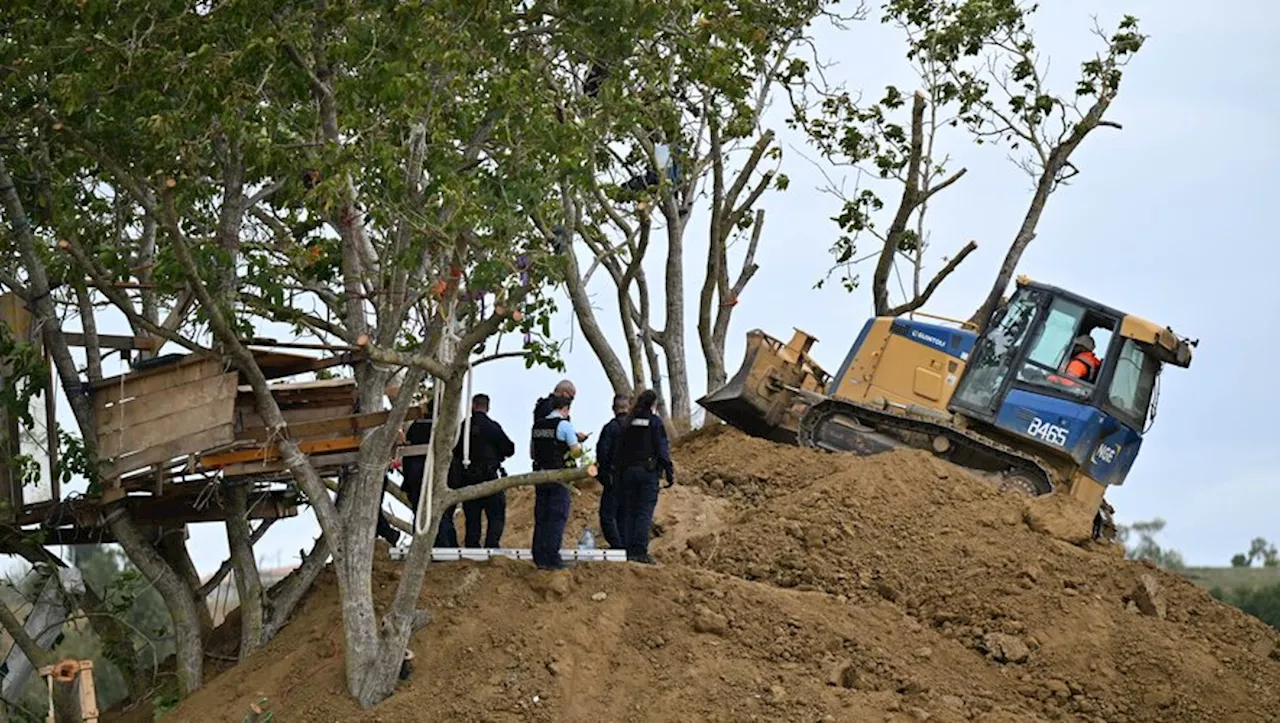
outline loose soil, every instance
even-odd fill
[[[414,674],[392,698],[365,712],[348,699],[343,682],[341,624],[334,578],[326,572],[289,626],[261,652],[213,678],[164,720],[239,722],[261,698],[277,721],[889,721],[1280,721],[1280,634],[1180,578],[1079,539],[1070,521],[1088,517],[1066,500],[1028,500],[996,489],[921,451],[900,451],[863,459],[777,445],[718,427],[691,435],[676,447],[679,484],[661,494],[653,549],[661,567],[596,562],[563,573],[541,573],[525,562],[443,563],[431,566],[421,599],[434,621],[413,639]],[[506,545],[528,545],[533,494],[525,489],[510,493]],[[596,529],[596,489],[578,493],[565,543],[572,546],[585,523]],[[372,574],[379,603],[389,602],[401,571],[381,547]]]

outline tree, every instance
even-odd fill
[[[1159,517],[1149,521],[1140,521],[1128,526],[1117,525],[1117,539],[1125,548],[1127,558],[1133,560],[1147,560],[1165,569],[1179,570],[1185,567],[1185,560],[1179,551],[1163,548],[1154,538],[1165,528],[1166,522]],[[1130,536],[1137,534],[1137,544],[1129,545]]]
[[[1234,555],[1231,562],[1233,567],[1251,567],[1256,560],[1261,560],[1264,567],[1275,567],[1280,565],[1280,553],[1275,545],[1269,542],[1264,538],[1259,537],[1252,539],[1247,553]]]
[[[566,482],[592,474],[588,468],[514,476],[454,491],[444,484],[457,429],[465,376],[474,354],[500,354],[492,337],[500,333],[529,334],[520,354],[534,364],[555,350],[532,335],[547,329],[553,305],[543,289],[563,276],[564,262],[531,219],[567,226],[560,194],[588,188],[590,160],[616,122],[608,109],[570,123],[550,90],[580,49],[598,49],[606,65],[627,56],[634,31],[662,22],[653,4],[577,3],[571,16],[538,4],[485,5],[463,2],[395,4],[317,0],[308,6],[214,2],[192,10],[144,0],[55,12],[41,3],[21,2],[4,16],[23,46],[4,45],[8,104],[0,157],[0,188],[9,188],[4,212],[23,261],[16,283],[32,305],[44,306],[49,269],[60,263],[137,326],[171,344],[230,363],[249,381],[259,414],[274,433],[283,462],[315,513],[323,534],[301,565],[305,575],[268,603],[287,611],[331,555],[342,602],[347,687],[363,707],[391,695],[409,636],[430,618],[416,607],[440,513],[452,505],[522,484]],[[354,470],[339,480],[336,500],[294,439],[245,340],[263,319],[283,322],[349,351],[360,410],[379,409],[393,374],[404,373],[384,425],[366,432]],[[374,608],[370,577],[375,521],[397,432],[428,375],[434,380],[435,417],[431,479],[395,598],[380,615]],[[155,581],[173,618],[182,691],[201,685],[200,618],[180,559],[165,559],[116,517],[113,529],[140,570]],[[176,308],[193,298],[189,324],[159,325],[120,290],[122,284],[141,285],[136,259],[150,257],[150,284]],[[73,362],[57,364],[68,389],[82,384]],[[76,413],[82,429],[92,429],[92,408]],[[40,178],[36,186],[13,184],[14,178]],[[274,609],[262,637],[280,624]],[[50,336],[62,333],[49,308]]]
[[[844,233],[831,248],[847,289],[859,283],[851,267],[864,260],[876,259],[871,291],[877,315],[899,315],[923,306],[942,280],[976,247],[972,242],[962,248],[921,289],[920,276],[928,233],[924,219],[930,198],[960,180],[966,170],[947,173],[945,161],[934,158],[933,147],[939,125],[965,126],[979,143],[997,141],[1025,154],[1018,164],[1036,180],[1035,189],[991,292],[970,321],[983,328],[1012,277],[1022,253],[1033,238],[1051,193],[1079,172],[1070,159],[1089,133],[1100,127],[1120,128],[1105,116],[1119,89],[1124,67],[1144,42],[1135,18],[1126,15],[1110,38],[1095,30],[1104,42],[1104,52],[1084,63],[1072,95],[1055,95],[1045,82],[1045,67],[1028,23],[1036,8],[1005,0],[893,0],[885,5],[883,20],[899,27],[908,37],[908,56],[925,86],[912,99],[909,124],[894,122],[891,117],[906,104],[907,94],[891,86],[878,102],[862,104],[858,96],[840,89],[816,88],[822,102],[810,106],[794,87],[814,89],[805,66],[797,66],[791,80],[795,119],[829,160],[858,168],[866,176],[902,186],[899,201],[882,231],[877,219],[886,207],[879,191],[865,186],[846,198],[838,223]],[[890,303],[890,278],[901,255],[914,268],[911,294],[899,278],[903,303]],[[859,258],[856,241],[865,232],[877,240],[879,248]]]
[[[685,332],[685,235],[704,185],[710,185],[708,253],[698,299],[698,340],[706,365],[708,389],[725,382],[724,346],[734,307],[758,268],[755,259],[765,216],[756,203],[769,188],[786,188],[786,178],[761,165],[781,157],[774,132],[759,125],[776,79],[806,29],[826,4],[815,0],[751,0],[726,9],[699,2],[665,2],[650,35],[632,34],[634,51],[617,64],[602,63],[598,57],[582,57],[582,69],[560,88],[565,105],[595,114],[597,106],[617,110],[617,120],[594,158],[590,183],[580,194],[563,194],[564,216],[573,221],[559,228],[543,225],[547,238],[565,246],[568,267],[565,280],[576,318],[616,393],[629,393],[648,379],[677,427],[688,426],[691,412]],[[587,289],[596,270],[603,268],[612,281],[627,358],[625,364],[607,341]],[[653,304],[644,266],[657,231],[665,245],[662,329],[653,328]],[[571,244],[580,238],[590,265],[583,273]],[[739,236],[746,243],[734,270],[730,268],[730,248]],[[658,352],[665,361],[665,386]]]
[[[956,87],[944,77],[945,69],[931,56],[912,57],[913,68],[923,84],[912,96],[909,122],[905,127],[891,118],[905,105],[906,97],[900,89],[890,86],[880,101],[863,105],[860,93],[812,81],[809,66],[798,63],[790,70],[787,87],[793,110],[792,125],[802,128],[825,159],[838,167],[852,167],[860,182],[851,195],[833,183],[827,189],[843,202],[841,214],[834,219],[843,233],[832,246],[835,263],[827,277],[839,269],[843,286],[851,292],[860,282],[855,267],[863,261],[876,260],[871,282],[874,313],[878,316],[896,316],[918,310],[963,260],[976,249],[976,243],[970,241],[922,287],[926,249],[930,235],[926,218],[929,202],[937,194],[961,180],[967,169],[949,173],[946,158],[937,158],[935,149],[941,128],[958,120]],[[889,12],[884,19],[895,23],[912,41],[948,20],[936,14],[922,16],[920,28]],[[876,188],[888,182],[901,186],[900,198],[886,229],[879,228],[877,218],[885,204]],[[877,249],[858,258],[857,240],[866,233],[879,245]],[[911,292],[907,291],[897,264],[905,259],[911,270]],[[891,304],[891,274],[896,277],[903,302]]]

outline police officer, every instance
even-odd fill
[[[502,461],[514,455],[515,447],[498,422],[489,418],[490,398],[485,393],[473,396],[470,424],[470,464],[462,467],[463,441],[461,435],[454,450],[455,463],[459,466],[462,486],[470,486],[498,478]],[[484,538],[484,547],[499,548],[505,521],[505,492],[499,492],[489,496],[462,502],[465,524],[464,546],[471,548],[480,546],[482,516],[487,519],[487,528]]]
[[[615,474],[613,468],[613,461],[624,420],[630,408],[630,400],[628,395],[614,395],[613,403],[614,418],[607,423],[601,431],[597,450],[598,478],[602,486],[599,515],[600,527],[608,546],[613,549],[625,549],[625,542],[620,533],[619,522],[625,515],[622,505],[620,490],[620,476]]]
[[[555,386],[551,394],[546,397],[539,398],[535,404],[533,414],[533,421],[535,424],[540,420],[544,419],[551,410],[550,402],[553,397],[562,397],[568,399],[571,404],[576,395],[576,388],[572,381],[565,379],[561,379]]]
[[[629,413],[622,419],[622,428],[616,452],[612,453],[615,479],[620,471],[626,520],[620,531],[626,545],[627,560],[640,563],[654,564],[648,552],[650,528],[659,493],[659,472],[666,476],[668,488],[674,484],[674,468],[670,453],[670,445],[663,422],[652,410],[658,395],[652,390],[645,390],[637,398]]]
[[[425,455],[410,455],[403,458],[402,467],[403,482],[402,489],[409,501],[411,512],[415,521],[425,473]],[[432,424],[431,419],[434,401],[429,399],[427,409],[423,418],[413,421],[405,433],[405,444],[410,445],[424,445],[430,443]],[[456,505],[448,508],[443,512],[433,547],[459,547],[454,518],[456,511]],[[459,486],[458,474],[459,466],[456,461],[450,464],[448,486],[455,489]]]
[[[548,403],[551,411],[533,424],[531,439],[533,469],[544,470],[564,469],[575,466],[575,459],[582,454],[581,441],[583,437],[575,430],[569,419],[570,399],[553,395]],[[560,545],[569,515],[571,502],[569,488],[559,483],[549,483],[535,486],[534,528],[532,550],[534,561],[539,569],[550,570],[564,569],[571,566],[560,558]]]

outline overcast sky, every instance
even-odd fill
[[[1125,130],[1097,130],[1073,158],[1081,176],[1054,195],[1019,271],[1202,340],[1190,370],[1167,368],[1162,381],[1159,415],[1125,484],[1108,493],[1122,523],[1162,516],[1169,523],[1160,540],[1182,551],[1192,565],[1221,565],[1258,535],[1280,542],[1276,474],[1280,456],[1270,412],[1280,406],[1280,387],[1268,377],[1279,334],[1274,276],[1280,257],[1270,215],[1280,151],[1280,7],[1260,0],[1225,2],[1211,12],[1204,2],[1122,2],[1151,38],[1126,72],[1120,96],[1108,116]],[[779,132],[785,151],[781,169],[791,177],[791,189],[764,197],[768,216],[758,258],[761,268],[737,306],[726,359],[731,373],[740,363],[745,332],[758,327],[785,339],[795,325],[817,335],[816,357],[834,372],[871,309],[868,287],[847,295],[837,284],[814,290],[829,265],[838,201],[818,188],[827,184],[803,138],[785,128],[779,103],[766,121]],[[985,294],[1026,209],[1032,183],[998,148],[975,146],[958,130],[940,141],[967,176],[931,204],[932,269],[972,237],[980,245],[924,310],[967,318]],[[889,83],[914,88],[899,35],[874,20],[846,32],[820,31],[818,50],[836,64],[827,74],[875,93]],[[1110,30],[1119,18],[1112,3],[1092,0],[1045,5],[1035,22],[1041,47],[1053,57],[1048,82],[1069,93],[1081,61],[1098,50],[1091,15]],[[474,390],[493,396],[493,415],[517,442],[518,457],[507,464],[508,472],[527,471],[526,443],[531,405],[562,375],[503,360],[480,368]],[[610,388],[589,348],[563,313],[556,330],[570,340],[567,375],[579,386],[574,421],[596,434],[609,416]],[[695,399],[706,390],[695,325],[699,259],[705,257],[705,209],[698,208],[688,235],[687,296],[691,390]],[[291,564],[319,530],[310,511],[276,524],[257,547],[265,565]],[[192,554],[202,573],[215,570],[227,553],[222,525],[192,525]],[[603,275],[592,284],[602,322],[619,341],[612,289]],[[660,248],[651,250],[651,285],[661,288]]]

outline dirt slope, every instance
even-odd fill
[[[397,695],[371,711],[359,711],[343,694],[340,621],[333,579],[325,574],[297,617],[264,651],[214,679],[165,720],[239,722],[253,701],[265,697],[279,721],[758,721],[1259,721],[1280,720],[1280,635],[1178,577],[1046,534],[1070,507],[1030,506],[922,453],[902,452],[860,459],[778,446],[722,430],[693,436],[677,448],[681,485],[663,492],[654,547],[662,568],[600,562],[557,575],[538,572],[524,562],[438,564],[430,569],[422,600],[436,620],[414,639],[415,675]],[[506,545],[527,545],[531,494],[512,494]],[[567,543],[594,517],[596,494],[589,489],[576,497]],[[380,557],[372,573],[379,596],[391,597],[398,566]]]

